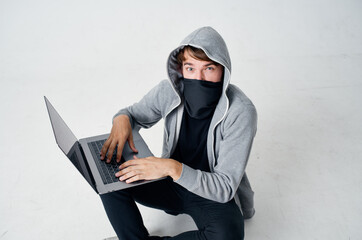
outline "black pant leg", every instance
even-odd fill
[[[185,213],[190,215],[193,219],[198,227],[198,231],[190,231],[182,233],[170,239],[173,240],[190,240],[194,239],[201,240],[240,240],[244,239],[244,220],[240,210],[234,199],[226,203],[220,203],[206,199],[189,192],[189,196],[186,201],[185,206]]]
[[[179,185],[173,182],[172,178],[166,178],[166,179],[150,183],[136,187],[127,189],[127,190],[133,197],[135,201],[145,206],[165,211],[176,215],[184,212],[183,211],[184,201],[185,197],[183,192],[179,190]]]
[[[147,239],[149,234],[143,223],[142,217],[136,204],[131,195],[128,192],[120,190],[122,191],[118,191],[100,195],[103,204],[109,220],[111,222],[112,226],[120,240],[135,239]]]
[[[147,230],[144,225],[140,212],[135,202],[136,201],[143,205],[153,208],[159,209],[176,215],[182,212],[182,196],[174,189],[172,180],[166,179],[122,190],[101,195],[100,196],[108,217],[117,235],[120,240],[127,239],[137,240],[139,239],[159,239],[155,237],[150,238]]]
[[[156,182],[147,184],[116,192],[103,195],[101,197],[108,216],[120,240],[127,239],[137,240],[138,239],[164,239],[187,240],[240,240],[244,239],[244,222],[243,217],[239,209],[234,200],[227,203],[219,203],[198,196],[168,179]],[[185,213],[191,216],[194,220],[199,230],[185,232],[171,238],[149,238],[148,233],[143,224],[142,218],[136,205],[134,200],[146,206],[163,210],[174,214]]]

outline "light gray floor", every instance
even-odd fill
[[[72,167],[56,146],[42,96],[47,96],[79,138],[105,133],[111,129],[111,117],[120,108],[135,102],[167,75],[165,67],[168,54],[188,33],[201,26],[210,25],[221,33],[228,45],[233,65],[232,82],[240,87],[254,102],[259,114],[258,131],[247,170],[255,194],[256,216],[245,224],[246,239],[267,239],[278,240],[303,239],[338,240],[362,239],[362,204],[362,110],[362,2],[357,0],[273,1],[99,1],[89,0],[49,1],[2,0],[0,4],[0,78],[1,84],[0,107],[0,192],[0,239],[101,239],[115,235],[107,219],[99,198]],[[169,216],[162,212],[141,207],[145,223],[152,234],[173,235],[196,227],[188,216]],[[163,129],[161,122],[152,129],[142,131],[155,155],[160,155]]]

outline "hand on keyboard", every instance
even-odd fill
[[[132,130],[131,125],[129,121],[129,117],[126,115],[121,115],[114,118],[113,122],[113,126],[110,135],[104,144],[101,151],[101,161],[106,159],[107,163],[110,163],[112,158],[112,154],[106,154],[109,153],[113,153],[117,146],[117,150],[116,161],[120,163],[125,142],[127,141],[130,147],[133,152],[138,153],[138,151],[135,147],[133,140]]]

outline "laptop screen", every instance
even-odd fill
[[[78,140],[54,108],[46,97],[44,97],[48,111],[56,141],[58,145],[65,154],[68,155],[73,146]]]
[[[97,193],[98,193],[97,189],[96,189],[94,180],[92,176],[88,165],[84,157],[78,140],[70,129],[63,120],[55,109],[51,104],[48,99],[44,96],[44,97],[48,111],[56,141],[59,147],[83,176]]]

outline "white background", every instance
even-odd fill
[[[149,90],[166,76],[166,62],[168,55],[186,35],[201,26],[212,26],[224,37],[230,52],[233,68],[231,82],[240,87],[253,101],[258,111],[258,131],[247,169],[248,176],[255,191],[256,216],[245,223],[246,239],[264,240],[303,239],[361,239],[362,205],[362,110],[362,1],[357,0],[191,1],[131,1],[109,0],[105,1],[85,0],[51,1],[0,0],[0,156],[0,239],[101,239],[115,235],[108,221],[99,198],[76,171],[56,145],[42,96],[47,96],[78,138],[101,134],[110,131],[112,115],[119,109],[137,101]],[[141,207],[146,226],[152,234],[173,235],[196,227],[189,216],[169,216],[162,212]],[[142,132],[152,151],[159,156],[161,152],[162,126],[162,121],[153,128]]]

